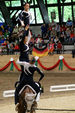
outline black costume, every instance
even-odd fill
[[[27,35],[27,31],[25,31],[22,37],[22,39],[19,45],[20,51],[20,55],[19,59],[20,61],[24,61],[29,62],[29,57],[28,53],[29,49],[28,45],[24,44],[24,40],[26,35]],[[22,71],[20,78],[20,82],[23,76],[24,71],[24,67],[22,65],[21,68],[21,73]]]
[[[32,64],[26,62],[22,62],[18,61],[17,63],[24,66],[24,75],[20,83],[16,89],[15,94],[15,103],[16,105],[19,101],[19,93],[20,91],[23,87],[24,86],[28,84],[29,85],[35,90],[37,94],[40,92],[40,87],[34,82],[33,77],[35,71],[37,71],[41,76],[39,80],[39,81],[43,79],[44,75],[43,72],[41,72],[39,68]]]
[[[26,11],[24,10],[19,14],[18,18],[20,22],[23,21],[24,25],[25,26],[30,24],[31,15],[29,11]]]

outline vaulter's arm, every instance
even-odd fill
[[[36,66],[36,70],[41,76],[38,82],[39,82],[43,79],[44,75],[44,73],[37,67]]]

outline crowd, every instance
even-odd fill
[[[7,54],[13,54],[19,51],[18,39],[17,41],[16,39],[16,37],[14,41],[12,41],[12,37],[13,33],[12,32],[12,28],[8,25],[2,25],[0,28],[0,53],[1,55],[5,54],[9,55]]]
[[[58,23],[54,22],[54,20],[51,21],[53,22],[48,25],[43,24],[41,27],[42,38],[45,40],[46,39],[50,40],[49,41],[49,50],[50,48],[49,52],[52,53],[54,53],[52,52],[56,49],[58,54],[59,53],[61,53],[62,45],[66,43],[67,44],[74,44],[75,40],[75,26],[71,19],[69,17],[67,21],[65,24],[62,24],[61,27]],[[59,51],[60,49],[60,52]]]
[[[45,42],[45,40],[49,40],[48,41],[49,54],[53,54],[54,50],[57,50],[57,54],[60,53],[61,53],[62,47],[62,46],[64,43],[69,44],[73,44],[75,41],[75,28],[74,23],[70,19],[69,17],[66,23],[61,25],[61,26],[53,20],[51,21],[53,22],[48,25],[43,24],[41,27],[41,36],[39,33],[38,36],[34,36],[32,32],[31,31],[32,36],[30,40],[29,45],[29,46],[32,51],[32,47],[35,45],[33,44],[38,44],[38,46],[40,49]],[[14,28],[13,33],[11,27],[9,26],[5,26],[4,28],[0,27],[0,54],[4,53],[11,54],[15,54],[13,53],[17,54],[19,50],[19,36],[20,38],[23,33],[23,31],[21,27],[20,28],[16,27]]]

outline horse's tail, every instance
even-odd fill
[[[20,82],[21,81],[17,81],[14,86],[15,86],[15,89],[17,87]]]

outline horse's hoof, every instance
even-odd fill
[[[15,111],[18,111],[19,105],[19,103],[17,103],[15,109]]]

